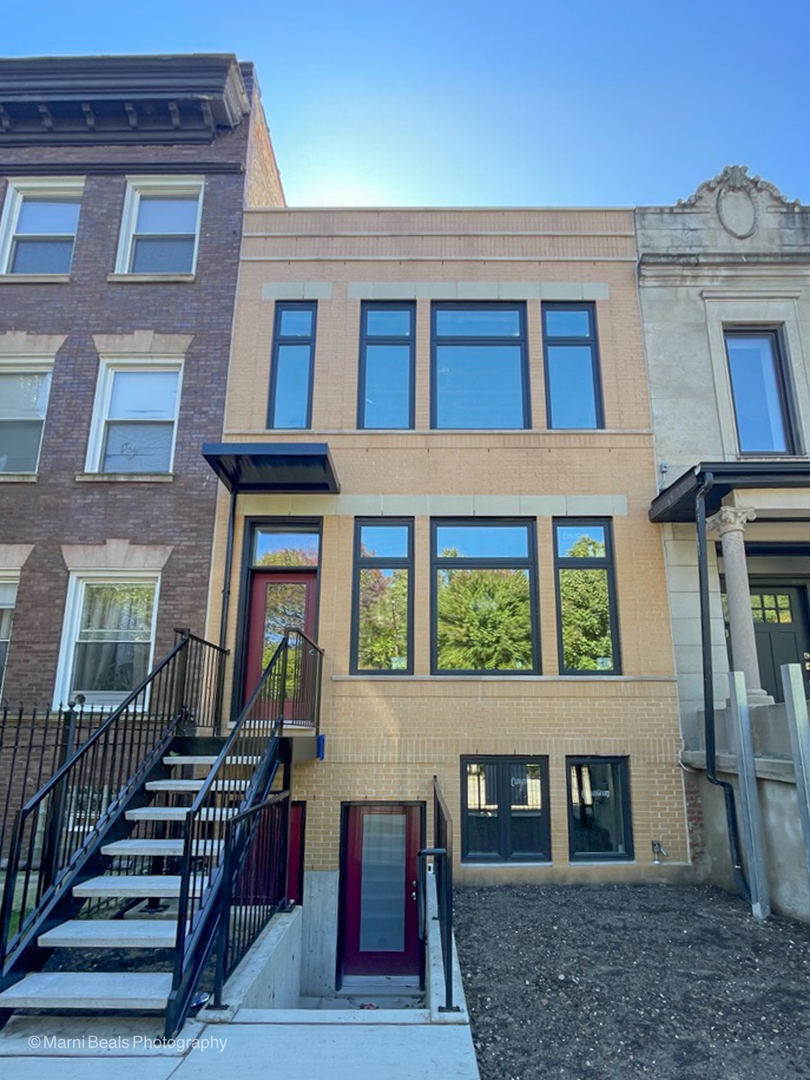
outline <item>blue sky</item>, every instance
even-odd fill
[[[443,0],[411,0],[408,5],[358,0],[309,0],[281,5],[270,0],[140,0],[134,8],[93,0],[41,0],[28,15],[12,4],[3,16],[0,50],[6,56],[137,52],[224,51],[255,62],[289,204],[296,205],[639,205],[672,203],[731,163],[746,164],[791,197],[810,203],[810,151],[807,80],[810,2],[787,0],[773,7],[750,0],[682,0],[678,3],[655,0]]]

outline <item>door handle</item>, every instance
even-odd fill
[[[414,901],[418,900],[417,899],[417,893],[414,889],[411,894],[411,899]]]

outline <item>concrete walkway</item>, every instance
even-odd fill
[[[280,1024],[271,1011],[247,1010],[231,1024],[187,1023],[179,1038],[181,1044],[170,1048],[154,1044],[160,1033],[158,1024],[150,1020],[105,1018],[79,1026],[69,1017],[40,1016],[14,1018],[0,1037],[0,1076],[5,1080],[157,1080],[254,1080],[422,1080],[431,1076],[447,1080],[480,1080],[469,1027],[465,1024],[431,1024],[386,1020],[383,1010],[369,1017],[352,1014],[352,1022],[328,1022],[322,1013],[316,1023],[296,1021],[291,1011]]]

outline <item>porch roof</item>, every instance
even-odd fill
[[[706,495],[706,514],[710,515],[718,511],[723,500],[729,493],[737,489],[768,488],[810,488],[810,461],[774,461],[749,462],[701,462],[683,474],[653,500],[649,512],[651,522],[694,522],[696,518],[696,495],[703,484],[712,483]]]
[[[230,492],[242,493],[253,492],[326,494],[339,493],[340,487],[327,443],[225,443],[203,445],[202,454],[218,477]]]

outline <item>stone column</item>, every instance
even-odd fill
[[[761,686],[759,667],[754,628],[751,611],[751,598],[744,543],[744,529],[746,523],[755,519],[756,513],[752,508],[721,506],[720,510],[707,520],[707,528],[718,532],[721,540],[729,618],[729,624],[734,668],[744,673],[749,705],[773,704],[773,699]]]

